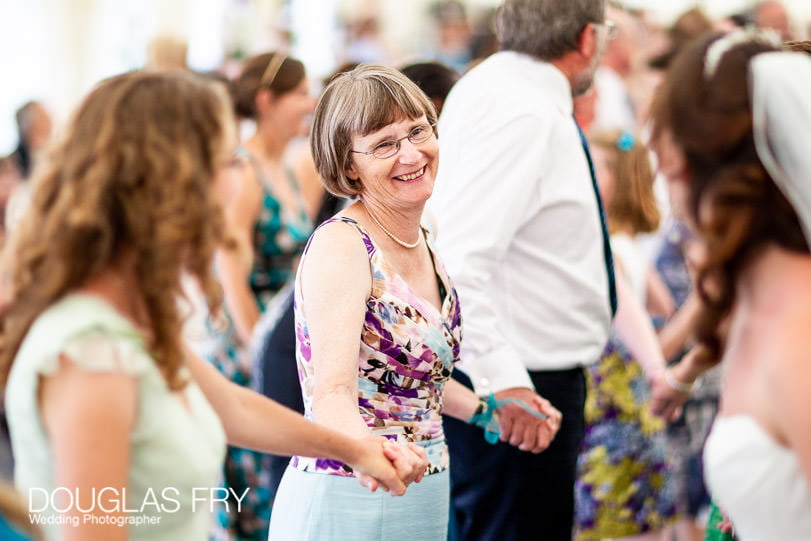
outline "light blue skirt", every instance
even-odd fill
[[[446,540],[449,514],[449,470],[425,476],[419,484],[410,484],[404,496],[394,497],[380,490],[373,493],[361,486],[355,478],[304,472],[292,467],[288,467],[281,482],[274,504],[269,531],[269,541],[400,541],[404,540],[427,541],[442,541]]]

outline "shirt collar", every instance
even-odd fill
[[[569,116],[573,115],[573,102],[571,86],[565,75],[555,66],[549,62],[543,61],[526,54],[513,51],[502,51],[497,53],[515,64],[517,68],[536,84],[544,89],[543,91],[546,99],[563,113]]]

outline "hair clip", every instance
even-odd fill
[[[747,26],[747,27],[733,31],[713,42],[708,48],[705,54],[704,63],[704,77],[708,80],[713,77],[724,55],[737,45],[747,42],[758,42],[777,47],[780,47],[782,42],[777,34],[774,30],[765,29],[761,29],[754,26]]]
[[[634,147],[635,143],[635,138],[631,133],[627,131],[623,131],[620,135],[617,141],[616,145],[618,149],[624,152],[628,152]]]

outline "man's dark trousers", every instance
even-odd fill
[[[458,541],[570,541],[574,509],[574,488],[577,458],[584,433],[585,376],[582,367],[568,370],[529,372],[537,392],[561,412],[563,417],[561,428],[549,448],[537,455],[519,450],[507,443],[489,444],[484,440],[482,429],[444,416],[444,427],[450,451],[452,508],[458,528]],[[472,389],[470,379],[459,370],[454,370],[453,378]]]

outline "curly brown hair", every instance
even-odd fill
[[[776,50],[773,46],[757,41],[749,41],[736,45],[724,54],[714,74],[708,78],[704,75],[704,61],[707,49],[720,35],[716,34],[693,43],[676,58],[655,98],[652,118],[654,144],[667,131],[684,155],[689,179],[688,214],[705,244],[707,258],[698,274],[698,290],[706,306],[697,326],[697,337],[718,360],[725,343],[720,328],[736,301],[736,282],[750,261],[769,245],[775,245],[790,251],[807,253],[808,249],[796,213],[771,178],[757,155],[752,130],[752,116],[748,65],[755,55]]]
[[[180,279],[182,270],[197,278],[212,310],[219,309],[221,293],[212,271],[212,256],[223,235],[223,217],[212,190],[212,182],[221,163],[227,159],[229,127],[233,122],[226,90],[193,74],[160,72],[132,72],[102,81],[81,103],[64,135],[35,179],[31,205],[11,239],[4,267],[7,295],[0,322],[0,385],[5,385],[13,359],[32,322],[52,303],[110,266],[125,252],[133,256],[135,276],[148,320],[151,352],[173,391],[186,385],[178,371],[184,363],[181,338],[182,321],[177,302],[182,293]]]

